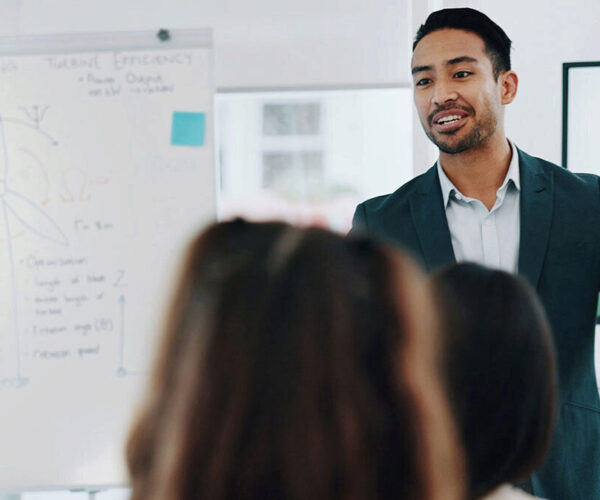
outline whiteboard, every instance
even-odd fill
[[[600,62],[563,63],[563,165],[574,172],[593,173],[600,176],[600,164],[597,159],[597,151],[595,147],[600,135],[600,123],[597,118],[600,111]]]
[[[212,51],[209,30],[174,32],[163,42],[152,33],[31,37],[0,40],[0,356],[0,490],[102,487],[126,484],[123,445],[132,414],[144,386],[166,298],[184,246],[192,234],[215,217],[216,194],[212,152]]]

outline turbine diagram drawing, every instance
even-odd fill
[[[35,123],[32,125],[23,120],[0,117],[0,204],[7,252],[8,256],[9,284],[12,307],[12,320],[14,335],[16,363],[16,373],[14,377],[5,377],[0,380],[1,387],[21,387],[27,383],[28,379],[23,377],[21,372],[19,343],[20,339],[17,282],[11,228],[11,224],[19,225],[27,232],[61,246],[68,246],[69,242],[67,237],[56,222],[36,203],[23,194],[11,188],[9,184],[10,159],[5,134],[5,123],[26,126],[35,130],[48,138],[54,146],[58,145],[57,141],[39,127],[47,108],[39,111],[39,106],[34,106],[32,115],[27,116]]]

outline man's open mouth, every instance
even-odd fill
[[[461,119],[461,116],[455,115],[452,115],[444,117],[437,121],[438,124],[448,124],[453,123]]]
[[[435,116],[433,122],[434,127],[437,131],[442,132],[452,132],[459,129],[464,123],[468,116],[465,112],[460,113],[452,112],[443,112]]]

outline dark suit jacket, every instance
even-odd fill
[[[518,151],[521,181],[520,215],[521,221],[518,270],[538,292],[553,328],[558,356],[560,396],[559,417],[551,450],[543,465],[531,478],[535,495],[554,500],[600,500],[600,404],[594,369],[594,344],[595,320],[600,288],[600,178],[590,174],[575,174],[561,167]],[[436,166],[407,183],[392,194],[371,199],[359,204],[354,215],[352,232],[365,233],[390,243],[402,246],[416,257],[429,272],[455,261]]]

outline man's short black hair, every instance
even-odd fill
[[[425,23],[421,25],[417,32],[413,46],[413,51],[422,38],[435,31],[442,29],[456,29],[476,33],[484,42],[486,51],[491,61],[496,80],[500,74],[511,69],[510,51],[512,42],[501,27],[495,23],[483,13],[471,8],[450,8],[433,12],[428,17]]]

